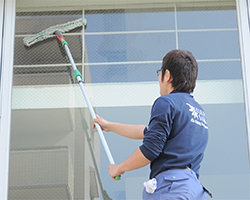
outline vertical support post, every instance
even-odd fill
[[[243,82],[244,95],[245,107],[246,123],[248,138],[249,159],[249,163],[250,161],[250,79],[249,77],[250,71],[250,29],[249,24],[250,20],[250,13],[249,15],[250,10],[249,3],[250,5],[250,0],[236,0],[237,11],[237,15],[239,34],[239,40],[241,59],[242,72]]]
[[[174,9],[175,23],[175,28],[176,42],[176,49],[179,49],[178,38],[178,31],[177,16],[177,11],[176,4],[174,5]]]
[[[5,0],[0,2],[0,9],[4,10],[3,19],[4,19],[2,29],[2,45],[0,46],[1,50],[1,67],[2,65],[1,74],[1,107],[0,112],[1,110],[0,129],[0,162],[1,160],[0,169],[0,200],[7,200],[8,194],[8,184],[9,162],[10,135],[11,117],[11,113],[12,91],[12,86],[14,51],[15,24],[15,12],[16,4],[15,6],[16,0]]]
[[[4,12],[4,1],[6,0],[0,0],[0,64],[2,60],[2,44],[3,32],[3,28]],[[1,64],[0,66],[2,66]]]
[[[83,25],[82,32],[82,81],[85,82],[85,63],[84,65],[85,61],[85,41],[84,30],[85,30]],[[85,16],[85,12],[83,8],[82,13],[83,20]]]

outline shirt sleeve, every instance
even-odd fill
[[[159,97],[154,103],[152,107],[150,121],[148,125],[145,129],[144,131],[144,135],[143,144],[139,147],[141,151],[146,158],[151,161],[151,162],[157,158],[162,151],[166,143],[171,130],[173,118],[173,107],[170,102],[166,99]]]

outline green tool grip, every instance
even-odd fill
[[[75,69],[77,70],[74,70],[74,75],[76,80],[78,75],[79,76],[80,76],[82,80],[82,76],[79,70]]]
[[[120,180],[121,179],[121,175],[115,177],[116,180]]]

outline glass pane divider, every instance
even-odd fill
[[[250,72],[250,55],[249,57],[250,47],[249,45],[250,41],[249,18],[249,5],[250,1],[248,0],[236,0],[237,12],[237,17],[239,29],[239,40],[242,70],[243,83],[243,87],[245,106],[246,124],[248,139],[248,149],[249,163],[250,161],[250,80],[249,76]]]

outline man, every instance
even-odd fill
[[[143,139],[143,144],[127,159],[119,165],[109,165],[109,175],[113,178],[126,172],[146,166],[150,163],[151,167],[150,180],[144,184],[146,187],[143,192],[143,199],[153,199],[157,200],[164,199],[187,199],[191,200],[202,199],[206,199],[206,195],[198,179],[200,164],[203,158],[208,139],[208,128],[205,113],[201,106],[196,102],[191,94],[195,88],[198,71],[198,66],[196,61],[191,52],[183,50],[171,50],[163,59],[161,69],[157,71],[160,90],[160,96],[154,103],[152,107],[150,120],[148,126],[140,125],[131,125],[109,122],[100,117],[93,120],[93,122],[98,122],[104,131],[112,131],[122,136],[134,139]],[[155,187],[146,186],[153,182]]]

